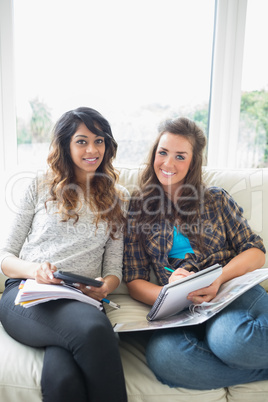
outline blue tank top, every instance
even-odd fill
[[[184,259],[186,254],[189,253],[193,253],[194,255],[194,252],[190,244],[189,239],[185,236],[174,226],[173,243],[172,249],[170,251],[168,256],[173,258],[177,258]]]

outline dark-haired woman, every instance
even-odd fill
[[[124,267],[124,277],[132,297],[152,306],[164,284],[183,278],[216,263],[223,264],[223,273],[212,285],[189,294],[188,299],[195,303],[208,302],[214,298],[222,283],[263,266],[265,259],[265,249],[261,238],[252,231],[242,214],[242,210],[228,193],[222,189],[215,187],[207,188],[202,181],[202,155],[206,141],[203,133],[194,122],[184,118],[166,121],[160,128],[160,133],[151,151],[149,161],[142,175],[140,189],[131,202],[125,242]],[[202,325],[180,328],[156,330],[148,342],[146,353],[148,364],[159,380],[172,387],[182,387],[203,390],[268,379],[268,295],[259,284],[244,294],[221,312]],[[149,282],[150,276],[150,267],[152,267],[158,280],[158,285]]]
[[[76,284],[83,293],[100,301],[116,288],[121,280],[123,244],[124,209],[127,195],[126,190],[116,185],[117,176],[112,164],[117,148],[109,123],[101,114],[93,109],[82,107],[64,114],[55,125],[48,161],[49,169],[46,174],[33,180],[22,198],[20,209],[0,254],[1,270],[8,278],[0,305],[0,318],[5,329],[12,337],[21,343],[35,347],[46,347],[41,381],[43,401],[51,402],[122,401],[127,401],[124,378],[117,342],[110,323],[104,312],[90,305],[73,300],[55,300],[26,309],[14,303],[20,279],[34,278],[38,283],[49,284],[59,284],[61,280],[54,278],[53,274],[58,268],[101,280],[104,284],[99,288]]]

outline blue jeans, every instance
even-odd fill
[[[172,387],[182,387],[192,389],[206,390],[268,379],[268,296],[262,286],[258,285],[245,293],[218,314],[202,325],[161,330],[156,331],[150,339],[146,351],[146,355],[149,366],[161,382]]]

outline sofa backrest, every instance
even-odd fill
[[[244,169],[215,169],[203,167],[203,175],[205,183],[210,186],[216,186],[221,187],[231,194],[244,211],[244,215],[248,220],[250,225],[254,231],[262,237],[267,251],[268,251],[268,168]],[[141,169],[128,167],[118,167],[120,174],[119,182],[131,192],[138,187],[138,179]],[[0,291],[3,291],[5,277],[0,274]],[[118,290],[119,293],[127,291],[123,283]],[[266,260],[265,267],[268,267],[268,256],[266,253]]]

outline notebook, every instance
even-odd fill
[[[222,266],[218,264],[215,264],[207,268],[194,274],[177,281],[165,285],[161,290],[158,297],[147,316],[147,321],[160,320],[172,316],[189,307],[192,302],[186,298],[190,292],[209,286],[213,282],[222,274]]]

